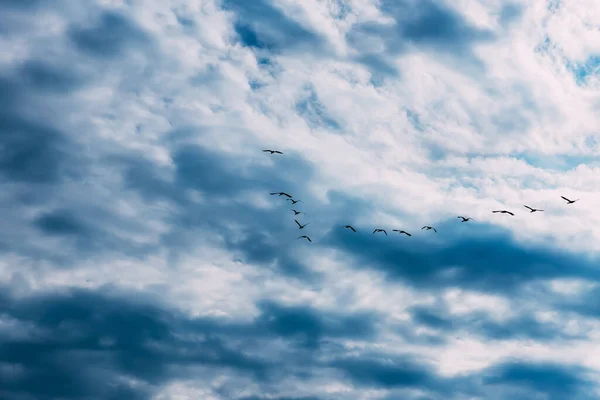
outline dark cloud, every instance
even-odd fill
[[[42,92],[57,92],[62,93],[71,92],[81,87],[86,82],[72,69],[67,69],[63,66],[59,67],[52,65],[47,62],[38,60],[28,60],[18,68],[18,76],[22,78],[24,84],[34,90]]]
[[[371,344],[375,338],[378,319],[374,316],[325,311],[310,307],[281,305],[271,300],[260,301],[258,315],[244,322],[212,317],[191,318],[171,308],[160,306],[141,297],[126,297],[105,286],[102,293],[79,290],[61,294],[44,294],[26,298],[11,297],[9,289],[0,298],[0,311],[6,321],[13,321],[0,334],[0,360],[12,368],[0,368],[4,397],[29,396],[38,399],[118,398],[123,395],[136,399],[147,398],[172,380],[193,379],[200,384],[211,375],[197,374],[198,367],[229,378],[220,389],[225,397],[241,399],[262,398],[258,396],[240,396],[240,379],[249,379],[261,393],[270,393],[269,398],[295,398],[279,396],[277,382],[292,378],[298,383],[309,378],[329,376],[332,381],[342,376],[355,387],[386,389],[413,399],[405,390],[416,389],[435,397],[458,398],[462,395],[483,395],[496,386],[506,393],[547,394],[551,399],[590,394],[591,385],[582,369],[517,362],[495,365],[485,370],[451,378],[439,376],[432,367],[415,356],[383,354],[347,347],[342,344],[345,339]],[[323,393],[308,393],[296,398],[333,398]],[[121,377],[132,378],[143,384],[132,385]],[[444,326],[438,319],[425,318],[426,322]]]
[[[546,399],[555,400],[568,398],[591,399],[596,397],[593,393],[593,383],[585,377],[585,372],[582,368],[546,363],[512,362],[490,367],[483,375],[483,385],[505,385],[509,388],[519,388],[526,389],[533,393],[544,395]]]
[[[131,49],[136,45],[146,46],[149,42],[149,37],[142,30],[126,17],[120,14],[113,12],[104,12],[96,23],[89,27],[75,26],[71,27],[67,35],[79,50],[92,55],[104,58],[113,58],[123,54],[126,49]]]
[[[559,310],[571,313],[574,313],[588,317],[595,318],[600,317],[600,289],[596,288],[592,288],[591,290],[580,293],[573,293],[566,296],[559,296],[555,293],[545,293],[550,303],[554,307]],[[589,279],[589,282],[596,282],[596,280]]]
[[[87,233],[88,229],[85,224],[81,221],[69,210],[61,209],[63,210],[58,210],[41,215],[36,218],[34,224],[41,230],[50,235],[81,235]]]
[[[57,183],[63,175],[64,171],[69,165],[69,156],[75,145],[71,143],[65,134],[47,125],[43,125],[9,111],[0,111],[0,171],[7,178],[13,181],[32,183]]]
[[[436,225],[441,234],[430,239],[422,233],[408,240],[401,241],[386,237],[377,237],[367,232],[362,232],[356,235],[346,235],[338,231],[332,231],[326,242],[332,246],[343,249],[355,255],[359,264],[384,271],[392,279],[399,279],[417,287],[437,288],[454,286],[498,293],[506,293],[518,288],[523,284],[537,279],[570,278],[578,277],[586,279],[597,280],[599,276],[588,259],[558,250],[532,246],[523,247],[515,242],[507,232],[495,227],[483,224],[473,224],[467,230],[453,219]]]
[[[270,192],[286,191],[310,204],[310,199],[302,195],[302,182],[309,180],[313,173],[312,166],[291,154],[276,160],[276,166],[253,163],[198,146],[172,143],[172,157],[175,167],[174,172],[162,171],[148,161],[138,157],[120,159],[126,189],[138,192],[147,202],[166,201],[172,204],[169,219],[171,230],[162,237],[162,244],[172,251],[185,251],[194,245],[187,242],[186,237],[197,229],[205,229],[219,236],[228,250],[243,262],[256,263],[270,266],[274,263],[282,272],[294,276],[308,278],[307,269],[289,253],[290,241],[298,238],[297,229],[290,209],[292,204],[279,196],[269,196]],[[277,206],[276,210],[262,209],[247,203],[246,195],[249,191],[268,196]],[[198,203],[189,198],[190,189],[199,191],[206,200]]]
[[[108,251],[135,254],[144,253],[143,246],[130,239],[117,238],[113,233],[113,229],[128,229],[132,231],[140,228],[139,222],[124,220],[111,212],[107,203],[102,210],[90,204],[77,204],[82,194],[75,185],[90,178],[94,160],[90,154],[86,154],[77,133],[59,127],[63,119],[67,119],[71,110],[61,110],[51,99],[63,101],[66,96],[88,84],[79,73],[77,63],[57,65],[51,61],[34,58],[20,64],[0,77],[0,174],[5,182],[13,188],[4,205],[12,211],[9,217],[13,223],[10,234],[3,234],[0,243],[2,251],[21,254],[26,257],[54,261],[57,265],[69,266],[87,257]],[[45,247],[44,235],[62,239],[63,243],[59,251]],[[41,235],[31,237],[30,225],[36,229]],[[46,118],[58,114],[61,118]]]
[[[172,369],[184,369],[195,364],[213,366],[217,368],[232,368],[251,373],[259,373],[267,366],[264,362],[248,357],[217,338],[197,339],[185,337],[186,331],[178,325],[185,322],[181,317],[173,316],[156,307],[126,302],[92,293],[74,292],[63,296],[43,296],[26,300],[4,303],[5,313],[23,323],[32,323],[47,334],[40,340],[24,338],[3,341],[0,345],[0,360],[22,366],[25,372],[22,376],[10,379],[4,389],[13,394],[26,393],[40,399],[49,398],[83,398],[91,396],[105,398],[113,398],[125,394],[134,398],[147,398],[147,387],[135,388],[118,378],[130,376],[146,381],[153,389],[173,375]]]
[[[374,327],[375,318],[371,315],[366,314],[347,317],[341,314],[325,313],[317,310],[304,307],[285,307],[272,302],[264,302],[261,307],[263,313],[258,323],[278,335],[299,340],[304,345],[310,348],[316,348],[321,340],[334,337],[343,338],[354,338],[363,340],[373,338],[375,334]]]
[[[296,21],[286,15],[268,0],[257,0],[249,2],[244,0],[221,0],[224,9],[235,13],[236,21],[234,28],[239,37],[242,44],[249,47],[277,52],[285,51],[306,50],[313,52],[320,52],[327,47],[324,39],[314,32],[309,30]]]
[[[29,61],[0,77],[0,171],[6,179],[15,182],[34,184],[57,184],[67,176],[74,176],[83,172],[80,153],[81,148],[68,134],[53,126],[52,121],[43,120],[39,115],[54,114],[51,105],[40,99],[40,95],[47,91],[64,91],[76,89],[80,83],[66,71],[60,72],[46,64],[36,61]],[[32,107],[36,107],[36,113],[31,112]]]
[[[360,61],[364,62],[374,73],[388,75],[391,71],[391,61],[394,56],[400,55],[414,48],[421,50],[433,49],[438,52],[452,55],[461,59],[461,65],[470,64],[482,69],[482,63],[476,59],[471,50],[472,46],[478,42],[494,40],[495,36],[491,31],[479,29],[471,25],[461,16],[453,10],[436,1],[384,0],[380,2],[380,12],[394,20],[393,24],[381,24],[370,22],[355,25],[348,34],[348,42],[362,53]],[[380,52],[372,52],[371,41],[383,42],[385,49]]]
[[[43,3],[52,3],[52,0],[45,1],[43,0],[0,0],[0,8],[3,7],[10,9],[29,10]]]
[[[411,357],[399,358],[401,357],[363,357],[356,358],[345,358],[334,361],[332,365],[344,372],[355,383],[372,387],[389,388],[400,387],[423,388],[434,388],[438,386],[437,379],[430,369],[415,360]]]
[[[328,338],[369,338],[373,329],[368,327],[368,318],[330,314],[300,307],[285,307],[269,301],[263,304],[261,313],[253,322],[240,324],[207,318],[190,319],[174,311],[143,302],[133,302],[122,297],[82,291],[75,291],[60,295],[45,295],[24,299],[15,299],[3,295],[1,310],[4,316],[36,329],[3,338],[0,344],[0,359],[23,370],[22,374],[11,374],[10,370],[0,370],[4,382],[3,389],[11,396],[26,394],[43,400],[56,397],[72,399],[91,397],[112,398],[126,394],[132,398],[144,398],[171,379],[191,378],[194,367],[233,370],[258,382],[282,376],[311,359],[303,356],[291,347],[287,350],[295,357],[279,359],[255,348],[257,340],[267,343],[278,337],[288,339],[288,344],[293,344],[299,334],[313,344]],[[131,386],[119,378],[126,376],[145,381],[146,385]],[[37,337],[34,332],[41,332]]]

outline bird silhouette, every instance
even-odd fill
[[[299,227],[299,229],[302,229],[310,223],[311,222],[305,223],[307,224],[302,225],[296,220],[294,220]]]
[[[351,225],[346,225],[342,227],[345,228],[352,230],[353,232],[357,232],[356,231]]]
[[[514,216],[514,213],[510,212],[511,211],[501,210],[496,210],[491,212],[496,213],[508,214],[512,216]]]
[[[568,202],[566,203],[568,204],[572,204],[581,199],[571,200],[563,196],[560,197]]]
[[[545,211],[542,209],[537,209],[530,207],[526,205],[523,206],[531,211],[529,212],[532,213],[540,211]]]
[[[425,230],[432,230],[436,233],[438,233],[436,229],[434,227],[428,226],[424,226],[420,229]]]
[[[398,232],[400,234],[404,234],[408,236],[412,236],[411,234],[403,230],[394,229],[391,231]]]
[[[474,222],[474,219],[469,217],[458,216],[457,218],[461,218],[463,220],[460,222],[468,222],[469,220],[473,220]]]
[[[301,238],[305,238],[306,239],[310,242],[312,242],[312,240],[310,239],[311,238],[305,235],[301,236],[300,235],[297,239],[297,240]]]
[[[261,151],[265,152],[269,152],[271,154],[284,154],[281,151],[275,150],[266,149]]]
[[[294,209],[292,209],[290,210],[294,212],[294,215],[305,214],[304,212],[300,212]]]
[[[291,198],[292,198],[292,196],[284,192],[271,192],[270,195],[288,196],[286,197]]]
[[[292,202],[292,204],[295,204],[299,202],[304,202],[300,200],[295,200],[291,198],[287,198],[289,199],[285,199]]]
[[[386,231],[387,230],[381,229],[376,229],[373,231],[373,235],[374,234],[378,232],[383,232],[386,236],[388,235]]]

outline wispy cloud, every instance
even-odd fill
[[[597,251],[600,217],[597,211],[598,75],[597,5],[592,2],[531,2],[323,0],[92,1],[0,1],[0,212],[0,397],[10,399],[100,398],[167,399],[330,399],[597,398],[599,365],[592,353],[599,339]],[[516,216],[491,214],[496,209],[510,209]],[[280,190],[303,202],[292,205]],[[524,204],[545,210],[530,215]],[[568,206],[559,196],[582,200]],[[387,229],[388,236],[372,234],[375,228]],[[457,214],[475,218],[463,224]],[[284,154],[263,153],[267,149],[280,149]],[[424,225],[434,226],[438,232],[421,230]],[[296,239],[307,234],[313,242]]]

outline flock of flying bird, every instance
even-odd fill
[[[291,201],[292,205],[303,201],[292,198],[293,196],[284,192],[271,192],[270,195],[278,195],[287,197],[286,201]],[[495,210],[491,212],[493,213],[507,214],[512,216],[516,215],[512,212],[507,210]],[[538,209],[525,205],[523,206],[532,213],[539,212],[543,212],[543,209]],[[283,154],[282,151],[266,149],[262,152],[273,154]],[[404,230],[395,229],[391,230],[410,237],[412,234]],[[457,218],[461,219],[461,222],[476,221],[470,217],[458,216]],[[568,203],[566,204],[573,204],[580,199],[571,200],[563,196],[560,197]],[[294,219],[300,230],[305,228],[310,222],[303,225],[296,219]],[[436,233],[438,233],[434,227],[425,225],[420,230],[432,230]],[[373,234],[382,232],[387,236],[389,235],[385,229],[374,229]],[[304,235],[297,237],[297,239],[305,239],[312,243],[311,237]],[[356,229],[350,225],[344,225],[343,228],[356,232]],[[292,209],[290,210],[294,212],[294,216],[306,213]]]

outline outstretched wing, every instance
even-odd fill
[[[526,205],[524,205],[524,207],[532,211],[534,211],[534,209]]]
[[[296,220],[294,220],[299,227],[302,228],[302,225]]]
[[[279,154],[284,154],[280,151],[274,151],[274,153]]]
[[[313,241],[309,238],[311,237],[306,236],[306,239],[310,242],[311,242]]]
[[[514,213],[507,211],[506,212],[506,213],[512,215],[510,216],[514,216]]]
[[[567,198],[563,196],[560,197],[567,201],[572,201]]]
[[[387,230],[383,230],[384,229],[380,230],[385,233],[384,234],[387,236],[388,235],[386,231]]]
[[[356,232],[356,230],[351,226],[348,227],[354,232]]]
[[[271,150],[265,149],[261,151],[265,152],[271,152]]]
[[[433,232],[436,232],[437,234],[437,230],[436,229],[432,227],[431,229],[435,231]]]

